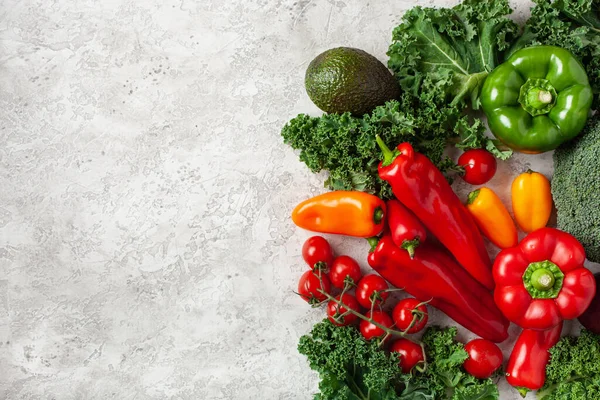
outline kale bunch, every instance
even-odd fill
[[[546,369],[547,375],[545,385],[537,394],[539,400],[579,400],[600,399],[600,336],[583,329],[579,337],[564,337],[550,351],[551,357]]]
[[[392,100],[374,109],[372,113],[357,118],[349,113],[339,114],[325,114],[316,118],[301,113],[285,125],[281,133],[285,143],[300,151],[300,159],[315,173],[324,170],[330,172],[324,186],[332,190],[357,190],[375,194],[385,200],[393,197],[390,185],[380,179],[377,170],[382,154],[375,139],[378,134],[389,146],[395,146],[403,142],[410,142],[416,150],[426,155],[443,171],[455,166],[452,161],[442,155],[449,141],[462,148],[472,148],[485,147],[489,139],[484,136],[485,128],[479,120],[473,120],[448,103],[438,105],[436,94],[445,94],[449,82],[440,82],[424,91],[421,100],[404,93],[399,101]]]
[[[402,374],[397,353],[388,354],[378,345],[377,341],[366,341],[354,326],[341,327],[335,326],[328,319],[314,326],[310,334],[301,337],[298,347],[299,352],[306,356],[312,369],[320,374],[319,392],[314,398],[320,400],[434,400],[442,399],[461,400],[499,400],[498,388],[491,379],[479,380],[467,374],[461,367],[468,356],[463,345],[455,340],[456,328],[429,327],[425,333],[422,340],[426,351],[427,362],[424,371],[415,371],[411,374]]]

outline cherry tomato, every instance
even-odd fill
[[[299,280],[298,289],[298,293],[303,299],[311,304],[322,302],[327,298],[323,293],[319,292],[320,289],[328,293],[330,292],[331,288],[330,282],[326,274],[321,271],[317,271],[309,270],[304,273]],[[321,282],[319,279],[319,274],[321,274]]]
[[[328,319],[334,324],[338,326],[343,326],[351,324],[356,321],[358,317],[354,314],[350,313],[345,314],[349,308],[355,311],[360,312],[360,307],[356,299],[352,294],[344,293],[341,297],[341,300],[339,294],[335,299],[340,301],[346,306],[341,306],[332,300],[328,301],[327,310]]]
[[[424,328],[428,320],[428,315],[426,306],[414,298],[406,298],[399,301],[393,310],[392,317],[397,328],[400,330],[410,334],[419,332]],[[408,329],[414,318],[415,320],[414,324]]]
[[[388,297],[389,293],[384,291],[388,289],[389,287],[386,281],[381,276],[374,274],[368,274],[363,277],[359,281],[356,288],[356,298],[361,306],[367,309],[371,309],[371,300],[375,300],[375,305],[379,305]]]
[[[399,353],[400,357],[400,367],[403,373],[407,374],[418,364],[424,362],[424,358],[423,351],[422,347],[418,344],[407,339],[401,338],[393,343],[391,346],[390,351]]]
[[[370,322],[365,320],[361,320],[359,328],[362,335],[365,339],[369,340],[375,338],[384,336],[386,332],[382,329]],[[387,328],[391,327],[393,323],[391,317],[386,313],[382,311],[375,311],[371,314],[369,310],[366,315],[367,318],[370,318],[377,323]]]
[[[486,379],[493,375],[493,373],[501,367],[503,362],[503,355],[500,349],[497,345],[490,341],[482,339],[475,339],[466,344],[465,349],[470,357],[463,364],[466,371],[473,376],[480,379]]]
[[[333,262],[330,269],[329,276],[331,283],[338,288],[343,289],[345,285],[345,279],[348,277],[354,284],[358,283],[362,276],[360,267],[354,259],[348,256],[338,256]]]
[[[325,270],[333,264],[333,252],[330,245],[326,239],[321,236],[312,236],[305,241],[302,248],[302,256],[311,269],[319,268],[320,269]]]
[[[463,167],[465,172],[462,178],[468,183],[474,185],[480,185],[485,183],[492,179],[496,172],[497,164],[495,157],[489,152],[483,149],[473,149],[465,152],[458,158],[458,165]]]

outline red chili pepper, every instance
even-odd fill
[[[413,258],[415,249],[422,243],[426,241],[427,235],[425,228],[415,215],[397,200],[393,199],[386,202],[388,220],[388,224],[392,238],[395,244],[401,248],[408,251],[411,258]]]
[[[509,322],[501,313],[495,305],[492,295],[480,284],[455,262],[451,255],[440,246],[427,242],[419,245],[412,260],[407,252],[395,245],[390,235],[386,234],[379,240],[368,257],[369,265],[388,281],[397,287],[402,288],[420,301],[429,301],[429,304],[441,310],[458,323],[481,337],[494,342],[501,342],[507,339]]]
[[[509,359],[506,370],[506,378],[509,384],[515,387],[524,398],[529,390],[539,390],[544,384],[546,376],[546,366],[550,357],[549,350],[559,341],[563,324],[562,322],[556,326],[548,330],[540,331],[524,329],[517,340]]]
[[[469,212],[454,192],[442,173],[437,168],[427,157],[414,151],[413,147],[408,143],[401,143],[393,153],[378,136],[377,141],[383,152],[384,160],[378,165],[379,176],[390,184],[395,195],[407,208],[411,210],[454,256],[461,265],[479,282],[487,288],[491,290],[494,286],[491,270],[491,262],[481,234],[475,222]]]
[[[582,314],[590,304],[596,292],[596,284],[593,274],[584,266],[585,256],[584,248],[572,235],[554,228],[541,228],[529,234],[517,246],[501,251],[495,261],[493,271],[496,287],[494,294],[497,305],[508,319],[525,329],[545,330],[555,326],[562,321],[576,318]]]

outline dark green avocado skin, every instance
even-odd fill
[[[400,88],[396,80],[386,66],[373,56],[359,49],[344,47],[340,47],[325,51],[319,55],[309,64],[305,77],[305,86],[310,99],[323,111],[329,113],[337,113],[350,112],[355,115],[360,116],[370,112],[376,107],[392,99],[398,99],[400,95]]]

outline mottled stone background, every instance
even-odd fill
[[[243,0],[229,1],[153,0],[3,1],[0,12],[0,399],[309,399],[316,389],[317,378],[296,350],[297,339],[322,317],[291,293],[304,267],[299,250],[309,233],[295,228],[288,217],[297,202],[322,191],[323,176],[312,175],[278,134],[285,121],[300,112],[319,113],[304,93],[303,77],[308,61],[327,48],[344,45],[362,48],[384,60],[392,29],[404,11],[415,5],[449,5],[456,1]],[[519,156],[501,166],[492,184],[506,198],[510,180],[528,165],[551,174],[551,155]],[[367,246],[363,241],[331,236],[335,249],[363,261]],[[530,3],[514,4],[523,19]],[[459,182],[456,187],[463,196],[470,188]],[[433,319],[446,322],[438,312]]]

